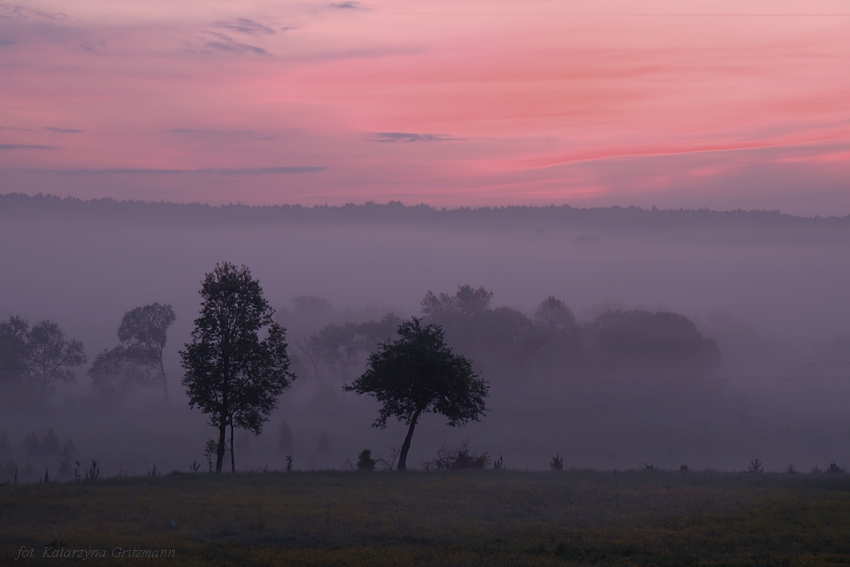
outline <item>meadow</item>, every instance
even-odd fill
[[[792,474],[642,471],[614,472],[575,470],[559,472],[488,471],[373,473],[335,471],[244,473],[235,475],[191,474],[0,486],[0,562],[12,565],[54,565],[64,563],[139,565],[444,566],[511,565],[850,565],[850,478],[844,474]],[[114,557],[115,549],[174,550],[173,558]],[[78,550],[101,550],[105,556],[80,557]],[[62,559],[51,556],[74,551],[79,555]],[[33,557],[18,556],[21,550],[34,550]]]

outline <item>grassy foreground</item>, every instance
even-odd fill
[[[122,478],[87,482],[0,486],[0,563],[20,565],[92,564],[149,565],[320,565],[325,566],[478,565],[846,565],[850,565],[850,479],[845,475],[805,475],[567,471],[560,473],[487,471],[447,473],[398,473],[305,472],[228,475],[190,474],[150,478]],[[113,557],[113,549],[174,550],[173,558]],[[58,550],[104,550],[106,557],[44,558],[45,546]],[[35,558],[17,558],[20,548],[33,549]]]

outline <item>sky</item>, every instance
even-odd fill
[[[523,205],[632,206],[668,208],[769,209],[804,215],[849,215],[850,204],[850,0],[561,0],[268,2],[261,0],[35,0],[18,4],[0,2],[0,192],[156,201],[307,205],[397,201],[441,207]]]

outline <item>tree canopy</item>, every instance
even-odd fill
[[[366,371],[345,390],[372,395],[383,405],[373,426],[383,428],[390,417],[395,417],[409,426],[399,457],[398,470],[404,470],[415,426],[423,413],[436,413],[446,417],[450,426],[461,425],[469,421],[477,421],[486,412],[485,401],[489,388],[488,382],[479,378],[472,368],[471,362],[462,356],[454,354],[445,343],[443,330],[437,325],[422,323],[420,319],[414,318],[401,324],[398,329],[399,338],[381,343],[376,351],[369,356]]]
[[[624,371],[631,372],[642,367],[656,375],[662,372],[680,375],[702,376],[714,372],[721,363],[720,349],[713,339],[704,337],[698,330],[694,322],[682,315],[669,312],[651,312],[642,310],[616,311],[602,313],[584,327],[584,340],[589,357],[602,368],[613,372]]]
[[[138,307],[125,313],[118,330],[119,345],[98,354],[89,372],[94,390],[106,397],[124,397],[135,385],[155,387],[162,390],[167,403],[168,397],[168,384],[163,361],[163,353],[167,340],[167,331],[176,319],[172,306],[154,303],[149,305]]]
[[[0,384],[9,396],[18,398],[29,397],[44,400],[53,395],[57,382],[74,383],[75,375],[71,368],[82,365],[87,361],[83,343],[76,339],[66,340],[64,333],[56,322],[44,320],[30,327],[26,320],[18,316],[11,316],[8,320],[0,323]]]
[[[209,415],[210,423],[219,430],[217,449],[216,471],[220,473],[225,452],[226,430],[230,426],[231,442],[231,469],[235,472],[233,429],[239,427],[259,434],[270,413],[277,405],[280,394],[290,386],[295,377],[289,370],[290,365],[284,328],[272,320],[274,311],[265,299],[258,281],[254,279],[246,266],[237,267],[225,261],[206,275],[200,292],[202,299],[200,318],[196,319],[191,341],[180,353],[185,374],[182,382],[189,396],[189,405]],[[267,333],[263,340],[259,336],[262,331]]]

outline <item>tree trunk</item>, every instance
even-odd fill
[[[226,423],[222,423],[219,427],[219,437],[217,449],[216,468],[216,472],[219,473],[222,471],[222,467],[225,450],[226,438]]]
[[[159,368],[162,381],[162,387],[164,394],[164,400],[167,407],[169,404],[168,384],[161,353],[160,352],[159,364]]]
[[[397,468],[398,471],[406,471],[406,461],[410,446],[414,430],[422,410],[417,410],[412,417],[409,424],[409,428],[400,452],[399,461]]]
[[[234,427],[231,422],[230,440],[231,464],[231,470],[232,474],[235,474],[235,458],[234,435]]]

